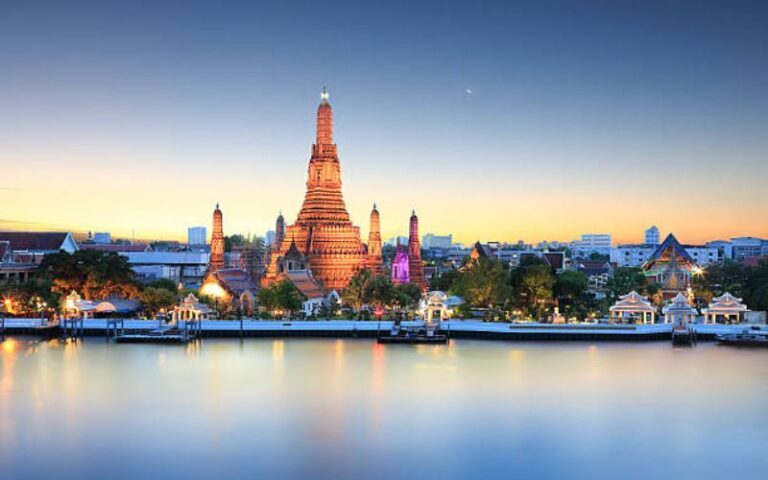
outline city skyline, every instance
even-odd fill
[[[132,7],[67,7],[55,4],[41,11],[15,5],[1,21],[0,40],[11,47],[0,52],[7,73],[0,82],[0,159],[5,167],[0,185],[0,229],[111,231],[114,237],[183,240],[190,225],[209,225],[209,212],[218,201],[225,215],[225,233],[260,234],[272,228],[279,210],[292,222],[300,207],[313,132],[313,113],[321,86],[328,85],[334,107],[344,194],[352,220],[366,233],[371,204],[379,205],[383,238],[406,234],[411,209],[418,211],[422,232],[452,233],[456,242],[574,240],[586,232],[611,233],[615,243],[640,242],[644,229],[654,224],[688,244],[741,236],[768,237],[768,206],[763,198],[761,181],[768,173],[766,130],[768,123],[768,62],[760,49],[767,37],[752,6],[714,4],[581,7],[555,2],[542,7],[485,5],[469,11],[454,5],[363,10],[332,5],[258,8],[239,4],[226,9],[152,7],[151,19]],[[227,24],[229,35],[204,28],[210,22]],[[343,44],[332,32],[339,29],[347,33]],[[312,28],[319,17],[327,28]]]

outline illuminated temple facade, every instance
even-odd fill
[[[356,271],[367,265],[366,246],[361,240],[359,228],[352,224],[343,199],[340,164],[336,146],[333,142],[333,125],[332,112],[327,93],[323,91],[322,100],[318,108],[316,141],[312,148],[308,169],[305,198],[295,223],[286,227],[284,236],[278,244],[277,237],[263,284],[269,284],[280,276],[279,261],[287,252],[293,242],[306,259],[313,276],[329,290],[340,290],[344,288]]]

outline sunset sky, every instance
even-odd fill
[[[767,8],[763,2],[578,1],[484,2],[170,2],[47,2],[4,1],[0,20],[0,228],[111,231],[114,237],[185,239],[187,226],[210,225],[212,208],[220,201],[226,233],[264,234],[281,209],[290,224],[301,205],[320,89],[327,84],[334,111],[345,198],[353,220],[367,236],[370,205],[378,203],[384,237],[407,233],[410,209],[419,213],[422,233],[453,233],[457,241],[575,240],[581,232],[612,233],[616,242],[641,242],[643,230],[652,224],[688,243],[742,235],[768,236],[768,52]]]

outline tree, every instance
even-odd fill
[[[364,295],[366,302],[376,307],[383,307],[392,303],[394,299],[396,291],[395,287],[388,276],[384,275],[376,275],[368,281],[365,294]]]
[[[572,302],[580,297],[586,290],[588,286],[588,278],[583,272],[575,270],[567,270],[558,275],[554,287],[556,298],[566,299]]]
[[[372,277],[371,271],[366,268],[358,270],[350,280],[347,286],[343,291],[341,297],[342,301],[353,308],[359,313],[363,306],[367,303],[369,294],[368,285]]]
[[[139,298],[145,311],[151,316],[153,316],[161,310],[173,307],[177,301],[177,294],[165,288],[163,288],[148,286],[141,291]]]
[[[259,305],[269,311],[282,310],[290,314],[300,310],[303,304],[303,299],[302,295],[292,282],[286,279],[283,279],[261,289],[258,294],[258,299]]]
[[[498,259],[480,258],[462,271],[453,285],[451,292],[463,297],[471,305],[481,307],[489,307],[506,303],[512,293],[509,284],[509,273]]]
[[[407,308],[415,306],[421,298],[422,292],[418,285],[411,283],[405,283],[394,287],[394,292],[393,301],[402,308]]]
[[[165,289],[175,294],[179,293],[178,285],[173,281],[169,279],[165,279],[161,279],[155,280],[146,285],[148,287],[152,287]]]
[[[52,283],[52,290],[57,293],[65,295],[73,290],[79,293],[87,300],[102,299],[114,295],[122,297],[134,298],[138,296],[139,290],[132,271],[126,258],[115,253],[92,250],[81,250],[71,254],[64,252],[46,255],[41,263],[41,269],[44,274]]]
[[[613,276],[609,279],[606,286],[613,302],[621,295],[625,295],[632,291],[643,292],[648,283],[647,279],[640,268],[632,267],[621,267],[614,270]]]
[[[555,279],[549,266],[539,264],[527,267],[521,278],[520,290],[522,302],[527,308],[530,314],[535,318],[540,318],[545,310],[545,303],[552,298],[552,290],[555,283]]]
[[[460,274],[458,270],[447,270],[439,275],[432,278],[430,282],[430,290],[435,291],[442,291],[446,292],[452,290],[456,282],[458,281]]]

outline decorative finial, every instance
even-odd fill
[[[326,87],[324,85],[321,94],[321,98],[323,102],[327,102],[329,97],[329,95]]]
[[[216,210],[220,209],[219,208],[219,202],[217,202],[216,205]]]
[[[377,206],[375,202],[373,204],[373,210],[376,210],[377,208]]]

